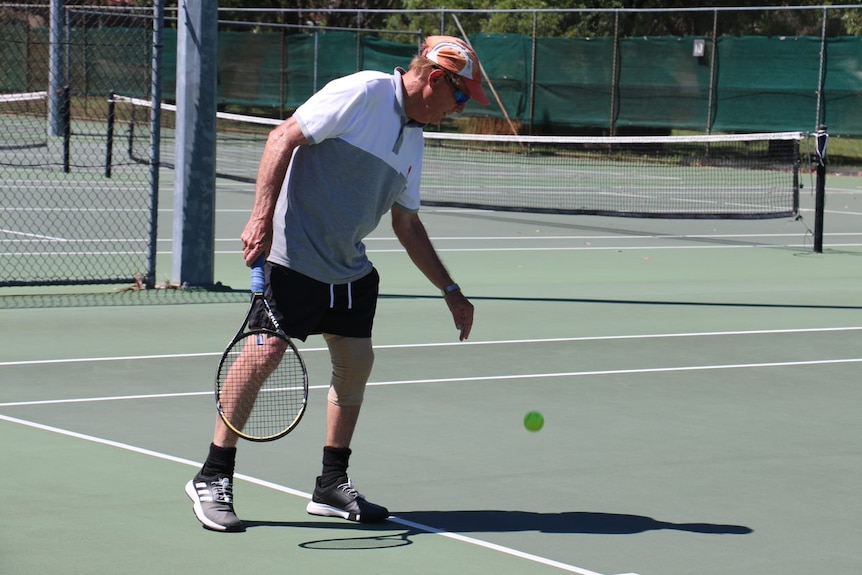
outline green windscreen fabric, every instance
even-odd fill
[[[526,133],[602,132],[635,133],[683,129],[718,132],[752,132],[814,130],[821,122],[835,135],[862,135],[862,37],[827,37],[823,57],[819,36],[775,37],[719,37],[716,44],[706,37],[704,55],[693,55],[695,37],[577,38],[536,38],[515,34],[479,34],[469,37],[490,80],[486,90],[492,102],[488,107],[469,102],[463,112],[466,117],[502,119],[507,116]],[[219,31],[217,88],[219,107],[238,106],[250,113],[289,113],[332,79],[365,69],[390,72],[396,67],[407,67],[419,43],[396,43],[358,32],[317,30],[301,34],[279,31]],[[70,40],[74,55],[69,72],[75,94],[103,97],[109,91],[132,97],[149,97],[152,50],[150,34],[144,27],[72,28]],[[7,24],[0,27],[0,90],[7,93],[47,89],[48,31]],[[164,30],[162,96],[167,101],[175,100],[177,31],[171,27]]]
[[[820,39],[812,37],[721,37],[718,43],[718,62],[716,111],[713,129],[720,132],[751,131],[779,131],[787,129],[814,129],[817,123],[816,110],[820,55]]]
[[[843,37],[830,39],[827,46],[823,112],[821,116],[821,122],[827,125],[831,134],[862,134],[862,37]]]
[[[644,128],[684,128],[706,130],[708,122],[710,63],[709,56],[697,57],[692,56],[693,39],[688,37],[644,37],[621,39],[619,43],[619,67],[617,115],[615,123],[617,128],[633,127]]]
[[[500,100],[510,119],[522,120],[527,116],[531,62],[531,38],[515,34],[497,35],[479,34],[470,37],[471,44],[481,60],[483,67],[490,77],[493,90],[486,85],[485,91],[491,102],[489,106],[482,106],[472,101],[468,103],[465,109],[465,115],[488,116],[498,118],[505,117],[495,99]]]
[[[27,46],[28,28],[23,25],[15,23],[0,24],[0,36],[2,40],[0,44],[0,91],[5,93],[26,92],[30,90],[28,83],[28,69]]]
[[[281,35],[270,33],[251,34],[244,32],[223,31],[218,34],[218,65],[217,86],[219,103],[228,103],[249,106],[257,106],[264,105],[277,106],[281,99]]]
[[[542,38],[537,43],[537,54],[534,120],[538,125],[548,126],[556,124],[577,128],[594,128],[608,125],[611,116],[612,89],[614,74],[614,38],[579,39],[557,38]]]
[[[152,42],[150,30],[143,28],[129,27],[81,28],[71,29],[70,43],[71,53],[76,55],[71,60],[70,72],[76,91],[105,97],[110,91],[122,91],[125,95],[136,96],[145,96],[149,94],[151,81]]]
[[[331,80],[365,69],[391,72],[397,66],[406,67],[417,50],[417,46],[390,42],[349,32],[333,32],[293,35],[274,33],[249,34],[244,32],[219,32],[219,101],[223,104],[238,104],[246,106],[295,108]]]

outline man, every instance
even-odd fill
[[[489,100],[482,89],[478,57],[465,42],[449,36],[430,36],[406,71],[397,68],[393,74],[364,71],[330,82],[269,135],[260,163],[253,212],[241,236],[245,261],[249,266],[261,255],[266,255],[266,294],[286,335],[304,340],[311,334],[322,334],[329,349],[333,371],[327,406],[327,427],[321,475],[317,479],[307,513],[364,522],[385,521],[390,512],[359,494],[347,474],[351,442],[373,361],[371,335],[380,278],[367,257],[362,240],[375,229],[385,212],[390,212],[394,231],[415,265],[441,291],[463,342],[471,332],[474,310],[437,255],[418,216],[424,124],[439,123],[448,113],[461,112],[469,98],[487,106]],[[185,486],[198,520],[207,528],[219,531],[242,531],[242,523],[235,514],[232,484],[238,437],[217,417],[213,441],[206,461],[199,473]]]

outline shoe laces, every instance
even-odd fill
[[[222,477],[215,481],[211,482],[211,487],[213,495],[215,501],[224,503],[231,504],[233,500],[232,491],[232,482],[230,477]]]
[[[346,482],[338,485],[337,489],[343,492],[349,496],[354,498],[361,499],[366,499],[363,495],[358,492],[352,482],[349,478]]]

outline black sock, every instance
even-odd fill
[[[235,467],[236,451],[236,447],[230,448],[221,448],[212,443],[209,449],[209,453],[206,461],[200,473],[201,476],[208,477],[223,475],[233,476]]]
[[[349,462],[349,458],[352,452],[350,448],[337,448],[328,446],[323,448],[323,464],[321,476],[318,477],[318,483],[321,487],[325,488],[347,480],[347,470]]]

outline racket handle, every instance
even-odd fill
[[[261,255],[256,259],[251,268],[251,289],[252,293],[264,293],[265,279],[264,268],[265,256]]]

